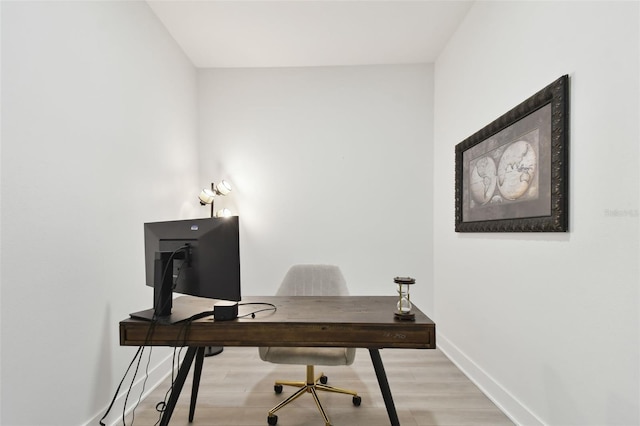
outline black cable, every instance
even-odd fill
[[[104,421],[111,411],[123,384],[131,368],[136,361],[137,358],[138,360],[135,371],[125,398],[125,403],[123,409],[123,426],[126,426],[125,420],[126,404],[134,383],[144,349],[148,344],[158,320],[156,313],[156,310],[154,310],[149,329],[143,345],[139,347],[126,370],[120,382],[106,411],[103,416],[99,421],[100,426],[106,426]],[[179,251],[189,248],[189,245],[184,245],[173,251],[169,258],[172,260]],[[173,262],[168,262],[163,271],[161,279],[161,282],[164,282],[169,265]],[[139,405],[140,398],[133,410],[133,415],[135,418],[135,408]],[[143,385],[143,392],[148,375],[147,373]],[[150,349],[149,359],[150,361],[151,351]]]
[[[173,350],[172,360],[171,379],[171,384],[168,389],[165,393],[163,400],[157,403],[155,407],[160,414],[156,425],[161,421],[161,417],[164,412],[166,408],[166,401],[173,388],[175,380],[175,376],[176,354],[176,347]],[[179,360],[179,354],[178,357]]]
[[[139,347],[136,353],[130,363],[118,386],[110,404],[105,413],[99,422],[101,426],[106,426],[104,420],[110,412],[114,404],[121,387],[133,364],[137,362],[135,370],[125,397],[122,416],[123,426],[126,426],[125,417],[128,399],[133,387],[140,365],[145,348],[147,347],[159,319],[155,308],[146,337],[143,345]],[[166,408],[166,401],[168,396],[172,391],[174,387],[176,378],[175,371],[180,368],[180,357],[186,341],[187,331],[193,321],[213,315],[214,311],[205,311],[194,315],[180,322],[184,324],[176,340],[176,344],[182,334],[184,334],[183,345],[177,352],[177,364],[176,361],[176,351],[175,347],[172,363],[172,376],[171,385],[168,390],[163,401],[159,402],[156,406],[156,410],[161,413],[159,421]],[[145,376],[141,392],[136,403],[132,411],[132,425],[135,419],[135,412],[141,401],[149,374],[148,373],[151,358],[152,348],[150,346],[145,372]],[[275,312],[277,308],[274,304],[261,302],[252,302],[248,303],[242,303],[238,305],[266,305],[271,307],[262,309],[237,317],[242,318],[248,316],[255,318],[255,314],[260,312],[269,311]],[[174,258],[177,253],[191,247],[187,244],[178,248],[172,252],[162,274],[161,282],[165,282],[164,281]],[[172,289],[174,289],[182,272],[183,268],[179,266],[176,281],[172,283]]]
[[[138,359],[134,373],[128,390],[126,394],[125,399],[123,406],[122,417],[123,426],[126,426],[126,420],[125,422],[127,404],[129,397],[133,387],[133,384],[137,375],[144,351],[146,346],[143,346],[142,351],[139,356]]]
[[[178,273],[176,277],[175,281],[172,286],[172,290],[174,290],[178,283],[183,270],[184,261],[183,263],[178,269]],[[185,252],[189,250],[191,246],[189,244],[185,244],[185,245],[176,250],[171,256],[175,256],[176,252],[181,249],[185,249]]]
[[[173,251],[169,257],[169,259],[166,264],[162,274],[160,283],[164,283],[164,281],[168,272],[169,266],[173,264],[173,260],[176,254],[183,250],[188,250],[190,246],[189,244],[186,244]],[[154,312],[153,316],[151,320],[152,322],[158,320],[156,312],[163,311],[167,304],[172,303],[172,298],[169,298],[169,300],[165,301],[164,305],[157,309],[154,305]],[[174,283],[172,276],[172,292],[176,285],[182,270],[182,268],[179,268],[178,275]],[[173,271],[170,272],[173,274]]]
[[[238,303],[238,306],[258,305],[264,305],[269,306],[275,310],[277,309],[277,306],[275,304],[266,302],[245,302],[243,303]]]
[[[271,306],[268,308],[260,309],[249,313],[237,316],[237,318],[243,318],[251,316],[253,318],[255,318],[255,314],[262,312],[269,311],[273,311],[274,313],[277,311],[277,307],[275,304],[264,302],[247,302],[245,303],[239,303],[238,306],[256,305]]]
[[[135,361],[142,349],[140,346],[137,351],[127,369],[118,386],[111,402],[106,412],[103,417],[99,421],[100,426],[106,426],[104,422],[105,419],[108,415],[114,404],[120,389],[131,367]]]
[[[145,339],[145,343],[141,354],[128,391],[125,399],[125,403],[123,409],[123,426],[126,426],[125,419],[126,405],[136,377],[140,363],[142,359],[142,354],[149,341],[158,320],[155,309],[151,321],[151,325]],[[146,383],[148,379],[148,370],[151,358],[152,348],[150,348],[149,355],[145,371],[145,376],[140,394],[137,402],[132,411],[132,426],[135,419],[135,411],[139,405],[146,386]],[[173,275],[173,271],[169,271],[169,267],[172,263],[173,259],[178,252],[189,249],[189,245],[187,244],[178,248],[172,252],[161,276],[161,282],[164,282],[167,273],[171,272]],[[176,279],[176,283],[173,283],[172,288],[174,288],[182,271],[182,268],[178,268],[178,276]]]
[[[175,372],[176,366],[176,353],[177,349],[174,347],[173,353],[171,375],[171,384],[165,393],[164,399],[156,404],[156,410],[159,414],[158,419],[154,425],[154,426],[158,425],[161,421],[164,413],[167,407],[167,400],[172,392],[174,385],[176,376]],[[177,357],[179,363],[180,353],[182,349],[181,347]]]
[[[153,347],[151,345],[149,348],[149,354],[147,359],[147,363],[145,369],[145,375],[141,391],[139,395],[138,400],[133,408],[132,412],[132,416],[131,423],[133,425],[135,421],[135,411],[139,406],[141,402],[146,386],[147,381],[149,377],[149,369]],[[141,356],[142,358],[142,353]]]
[[[212,314],[212,311],[206,311],[195,315],[194,315],[183,321],[183,325],[176,340],[176,344],[179,340],[180,336],[184,334],[183,347],[182,345],[178,351],[175,347],[173,352],[171,384],[166,392],[163,400],[156,404],[156,409],[159,413],[159,417],[154,426],[160,423],[167,405],[167,399],[172,392],[175,384],[176,376],[176,364],[178,365],[177,369],[179,370],[181,366],[180,363],[180,356],[186,344],[186,337],[188,334],[188,329],[194,320],[208,316]],[[176,349],[178,353],[177,358],[176,355]]]
[[[172,363],[172,372],[171,383],[165,394],[164,399],[156,404],[155,409],[159,413],[159,417],[154,426],[160,423],[167,406],[167,400],[174,389],[176,377],[176,370],[181,369],[180,358],[182,352],[187,343],[186,338],[188,334],[188,330],[194,321],[214,315],[214,311],[204,311],[194,315],[182,321],[183,325],[176,340],[176,344],[180,340],[180,336],[183,336],[182,345],[179,350],[175,348]],[[269,308],[262,309],[237,317],[242,318],[247,316],[251,316],[255,318],[255,314],[264,311],[271,311],[275,312],[278,308],[275,304],[264,302],[249,302],[245,303],[239,303],[238,306],[257,305],[269,306]]]
[[[255,318],[255,315],[258,313],[268,311],[275,311],[275,308],[266,308],[258,310],[242,315],[237,316],[237,318],[243,318],[251,316],[253,318]]]

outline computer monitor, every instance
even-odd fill
[[[130,314],[134,318],[176,323],[184,320],[195,314],[186,308],[172,310],[172,293],[175,292],[194,296],[231,301],[241,301],[239,239],[239,218],[235,216],[226,218],[214,218],[144,223],[146,285],[154,288],[154,308]]]

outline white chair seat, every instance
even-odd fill
[[[265,361],[280,364],[317,365],[329,366],[344,365],[351,365],[355,357],[355,348],[335,348],[313,347],[267,347],[265,348],[260,348],[260,358]]]

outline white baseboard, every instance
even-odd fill
[[[138,399],[143,400],[171,374],[173,355],[167,355],[148,372],[148,376],[145,384],[145,372],[148,355],[148,348],[146,348],[141,361],[136,380],[132,387],[127,403],[127,407],[125,411],[125,416],[130,414],[134,407],[138,404]],[[135,369],[135,363],[124,382],[109,414],[103,421],[106,426],[115,426],[122,423],[123,408],[131,379],[131,375]],[[107,409],[108,404],[93,418],[82,426],[99,426],[100,421]],[[111,391],[115,392],[115,388]]]
[[[442,334],[438,334],[437,339],[437,346],[470,380],[502,411],[515,423],[522,426],[544,426],[544,423],[489,375],[480,367]]]

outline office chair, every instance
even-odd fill
[[[354,391],[334,387],[326,385],[328,378],[322,372],[315,377],[314,365],[351,365],[355,357],[355,348],[271,347],[260,347],[259,354],[261,359],[268,362],[280,364],[291,364],[306,365],[306,381],[276,381],[274,385],[274,391],[278,394],[282,392],[283,386],[293,386],[301,388],[270,410],[268,414],[268,425],[276,425],[278,417],[274,414],[279,410],[305,393],[311,394],[327,426],[331,426],[329,419],[322,406],[316,391],[325,391],[352,395],[352,401],[355,406],[359,406],[362,398]],[[349,295],[345,280],[339,268],[332,265],[294,265],[288,271],[276,294],[278,296],[336,296]]]

